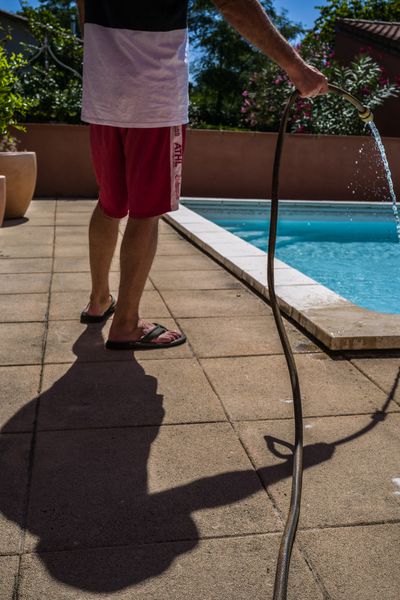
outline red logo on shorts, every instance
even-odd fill
[[[176,167],[181,164],[183,163],[183,148],[181,143],[175,142],[174,145],[173,153],[174,167]]]

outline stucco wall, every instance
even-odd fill
[[[282,160],[281,197],[290,199],[365,200],[388,200],[387,188],[373,141],[367,137],[333,136],[314,136],[298,134],[287,136]],[[270,198],[272,167],[277,134],[188,130],[187,149],[185,158],[183,194],[189,196],[252,198]],[[89,128],[85,126],[53,125],[28,124],[27,134],[20,134],[21,149],[36,150],[38,159],[38,180],[36,196],[77,197],[96,197],[97,186],[90,160]],[[394,177],[395,187],[400,187],[400,138],[386,138],[385,142]]]

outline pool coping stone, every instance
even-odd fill
[[[400,349],[400,315],[381,313],[359,307],[276,258],[275,265],[276,294],[282,311],[328,348],[333,351],[372,350],[391,350]],[[269,293],[267,279],[267,253],[257,248],[181,204],[180,209],[165,216],[165,220],[232,273],[251,287],[269,301]],[[221,203],[222,198],[215,201]]]

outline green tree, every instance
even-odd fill
[[[15,139],[12,134],[12,128],[19,130],[25,129],[18,123],[28,110],[30,106],[30,101],[22,95],[19,84],[18,72],[25,64],[23,57],[14,53],[8,56],[2,44],[10,37],[4,36],[0,41],[0,151],[16,150]]]
[[[37,42],[35,45],[25,45],[24,53],[30,65],[20,72],[20,85],[24,95],[34,101],[34,105],[25,116],[27,121],[35,122],[52,121],[74,123],[80,123],[81,99],[81,76],[83,57],[83,46],[81,41],[67,29],[62,26],[56,14],[51,10],[41,7],[34,9],[25,5],[23,11],[23,15],[28,18],[30,31]]]
[[[317,6],[320,15],[315,22],[314,28],[310,31],[307,37],[308,40],[315,39],[316,34],[322,42],[334,43],[336,23],[338,19],[345,18],[388,21],[400,21],[400,0],[328,0],[327,4],[322,6]]]
[[[62,27],[73,31],[74,33],[79,31],[79,23],[77,5],[76,0],[40,0],[40,7],[48,10],[55,16]]]
[[[241,94],[251,74],[264,66],[267,60],[265,56],[245,41],[226,21],[209,0],[191,0],[189,4],[189,25],[192,51],[192,64],[193,82],[191,86],[191,123],[196,126],[210,125],[236,127],[240,125]],[[261,0],[265,10],[287,39],[294,40],[303,30],[302,26],[289,20],[285,11],[277,13],[272,0]]]

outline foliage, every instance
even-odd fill
[[[59,24],[65,29],[72,29],[76,26],[76,31],[79,31],[79,20],[76,0],[39,0],[40,4],[40,7],[49,11],[55,16]]]
[[[0,47],[0,151],[11,151],[16,150],[16,142],[10,130],[12,127],[18,130],[25,129],[18,123],[29,109],[31,103],[22,94],[19,88],[18,71],[25,63],[22,55],[13,53],[8,57],[2,44],[10,37],[6,36],[1,40]]]
[[[208,124],[216,126],[237,126],[241,103],[241,93],[251,73],[260,70],[266,62],[266,57],[245,41],[227,22],[209,0],[189,0],[189,28],[191,37],[193,82],[191,86],[191,124],[198,127]],[[288,39],[293,39],[303,31],[301,25],[291,22],[288,18],[286,12],[277,13],[271,0],[262,0],[262,4],[270,17]]]
[[[23,11],[23,15],[28,18],[30,32],[38,43],[34,45],[24,44],[25,55],[29,63],[29,67],[20,72],[20,82],[24,95],[34,100],[34,105],[25,117],[27,121],[35,122],[52,121],[72,123],[80,123],[81,99],[81,76],[83,57],[83,46],[80,40],[68,30],[61,26],[57,16],[46,8],[34,9],[25,5]],[[50,50],[46,49],[38,56],[39,50],[48,40]],[[62,64],[56,62],[54,55]]]
[[[328,43],[333,43],[335,35],[335,28],[337,19],[344,18],[351,18],[371,20],[390,21],[400,21],[400,0],[328,0],[326,4],[322,6],[317,6],[321,14],[316,21],[314,27],[307,36],[309,40],[318,35],[321,40]]]
[[[321,44],[318,54],[311,46],[299,50],[307,61],[318,68],[333,82],[358,97],[373,110],[382,104],[387,97],[398,95],[400,88],[398,84],[389,82],[382,69],[369,55],[361,54],[347,67],[342,66],[334,60],[334,56],[328,45]],[[275,64],[271,63],[250,78],[248,87],[243,94],[243,104],[242,108],[243,122],[246,126],[260,130],[277,130],[283,107],[293,88],[287,76]],[[339,96],[331,94],[313,100],[298,99],[290,119],[290,127],[293,132],[353,135],[362,134],[364,130],[363,122],[355,116],[354,107]]]

